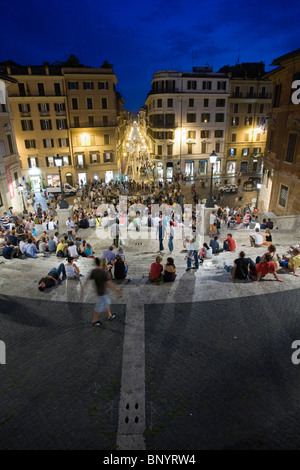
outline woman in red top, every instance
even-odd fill
[[[258,283],[261,279],[263,277],[269,273],[272,273],[277,281],[282,282],[283,282],[283,280],[279,278],[278,274],[276,272],[275,263],[271,261],[271,257],[270,253],[265,253],[263,256],[263,260],[255,266],[255,273],[257,276],[257,281],[253,281]]]
[[[162,271],[163,273],[163,266],[161,263],[161,262],[163,258],[159,255],[156,258],[156,262],[152,263],[150,269],[149,277],[150,281],[158,281],[163,280]]]

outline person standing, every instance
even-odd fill
[[[100,319],[101,313],[107,313],[108,320],[112,320],[117,316],[111,313],[110,306],[112,301],[106,291],[108,287],[119,295],[122,295],[122,290],[117,289],[109,277],[106,270],[107,264],[106,258],[98,259],[100,258],[95,258],[96,268],[93,269],[90,275],[89,279],[87,279],[83,285],[81,296],[81,301],[84,294],[84,288],[89,280],[94,280],[97,292],[97,302],[94,309],[94,314],[92,322],[92,326],[99,327],[104,323]]]
[[[168,247],[169,247],[170,254],[172,254],[174,248],[173,245],[173,241],[175,234],[174,226],[173,221],[170,221],[169,224],[170,224],[169,235]]]
[[[119,220],[120,219],[116,218],[114,223],[112,224],[110,228],[111,232],[111,236],[113,239],[113,243],[117,249],[119,245],[120,230],[119,221]]]
[[[165,228],[162,223],[162,220],[159,220],[159,223],[157,229],[157,234],[156,239],[158,235],[159,241],[159,251],[164,251],[163,240],[165,236]]]
[[[214,209],[210,215],[210,236],[212,237],[216,234],[217,226],[216,216],[216,212]]]
[[[70,216],[69,218],[68,216],[68,220],[66,222],[67,229],[68,235],[69,240],[75,242],[75,226],[73,221]]]

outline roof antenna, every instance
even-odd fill
[[[236,65],[240,65],[240,41],[238,41],[238,56]]]

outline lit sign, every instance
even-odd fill
[[[292,103],[296,105],[300,103],[300,80],[296,80],[292,82],[292,90],[295,89],[297,89],[292,93],[291,97]]]

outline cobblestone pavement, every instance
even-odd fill
[[[85,289],[85,302],[80,302],[81,282],[65,281],[57,287],[43,293],[37,290],[37,281],[59,262],[55,256],[33,260],[0,260],[0,339],[6,344],[7,364],[0,364],[0,449],[115,449],[117,440],[119,408],[124,359],[123,345],[125,329],[133,300],[137,309],[140,304],[144,308],[145,352],[145,441],[147,450],[200,449],[298,448],[299,382],[300,367],[291,363],[292,341],[299,339],[299,280],[286,271],[279,273],[285,282],[281,284],[270,277],[260,283],[232,283],[223,267],[223,260],[231,264],[238,253],[223,253],[203,265],[198,271],[186,272],[182,240],[175,239],[174,257],[178,275],[174,284],[153,286],[147,280],[150,264],[157,254],[158,240],[127,240],[124,248],[132,281],[121,286],[123,295],[119,298],[112,294],[112,310],[118,314],[114,322],[107,322],[98,330],[90,326],[96,293],[91,282]],[[243,249],[253,258],[266,248],[249,248],[249,230],[234,231],[238,250]],[[280,254],[299,238],[298,234],[273,230],[273,238]],[[91,241],[97,256],[111,243],[98,237],[96,229],[81,230],[78,234]],[[78,264],[86,279],[93,266],[93,260],[80,258]],[[140,332],[128,329],[134,341]],[[227,232],[223,226],[222,237]]]

